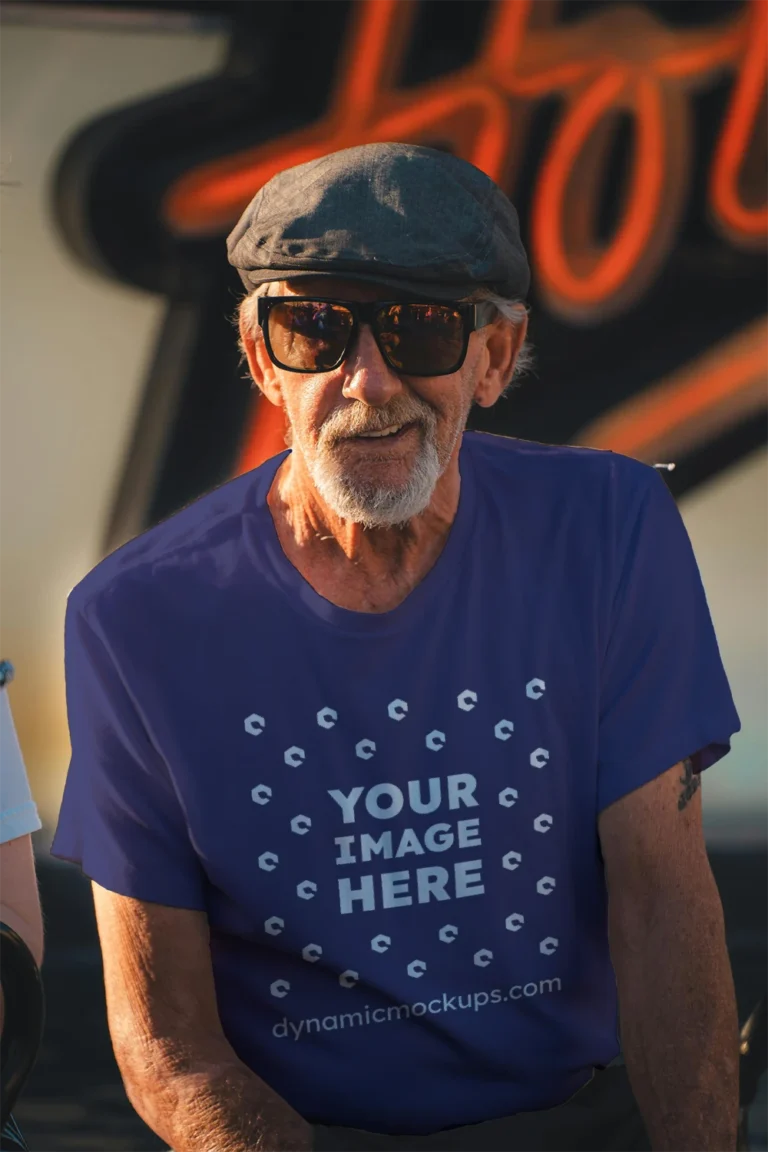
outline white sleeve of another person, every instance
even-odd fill
[[[0,843],[5,843],[38,830],[42,825],[35,802],[32,797],[25,766],[10,707],[7,689],[3,688],[0,692]]]

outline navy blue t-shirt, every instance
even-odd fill
[[[217,997],[224,1031],[239,1057],[310,1121],[394,1132],[425,1132],[559,1104],[618,1053],[616,989],[607,940],[606,893],[596,825],[600,811],[692,754],[700,771],[723,756],[739,727],[692,549],[674,501],[655,470],[617,454],[467,434],[462,446],[460,507],[441,556],[421,584],[393,611],[371,615],[338,608],[315,592],[283,554],[266,501],[282,455],[219,488],[106,557],[70,594],[66,622],[66,674],[72,757],[53,851],[114,893],[208,914]]]

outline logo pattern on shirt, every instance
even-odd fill
[[[434,856],[452,847],[481,849],[480,818],[469,813],[480,804],[475,795],[477,781],[470,772],[453,772],[444,777],[430,776],[427,781],[410,779],[405,785],[390,783],[356,786],[350,790],[326,789],[341,816],[342,834],[334,837],[338,875],[338,910],[342,917],[379,908],[388,909],[481,895],[486,891],[482,878],[483,858],[453,861],[453,875],[441,864],[420,864],[415,870],[415,883],[410,871],[400,870],[360,876],[359,888],[343,872],[345,865],[371,865],[378,859],[395,861],[405,856]],[[406,803],[415,815],[428,815],[445,807],[456,816],[455,825],[438,819],[425,830],[407,827],[394,833],[386,827],[379,835],[355,828],[359,814],[384,822],[403,812]],[[251,801],[262,811],[275,797],[274,786],[259,782],[250,789]],[[370,736],[365,736],[352,745],[356,760],[375,760],[378,743]],[[308,759],[304,748],[292,743],[282,752],[287,768],[307,767]],[[316,712],[317,727],[328,732],[339,723],[340,712],[327,704]],[[263,736],[269,720],[255,711],[244,718],[244,732],[253,737]],[[437,755],[446,747],[446,733],[436,728],[422,735],[424,748]],[[493,865],[512,872],[525,866],[522,853],[511,847]],[[399,724],[409,713],[408,701],[396,697],[385,706],[387,719]],[[504,716],[492,725],[494,738],[505,743],[515,735],[515,723]],[[291,832],[302,837],[313,832],[313,818],[299,812],[290,819]],[[456,696],[456,708],[469,714],[478,706],[478,694],[469,687]],[[311,901],[318,893],[318,884],[309,877],[296,884],[295,895],[298,900]],[[379,931],[370,940],[370,952],[383,955],[393,947],[393,936]],[[436,931],[438,945],[453,945],[460,935],[458,926],[447,922]],[[530,768],[543,771],[549,763],[549,749],[538,746],[527,755]],[[546,693],[546,681],[535,676],[525,686],[526,699],[538,702]],[[286,929],[285,916],[273,914],[262,925],[266,936],[277,937]],[[323,944],[312,940],[301,948],[301,958],[313,965],[323,956]],[[511,809],[521,799],[517,787],[507,786],[498,792],[498,805]],[[417,956],[406,964],[407,976],[417,981],[428,972],[428,961]],[[544,837],[550,832],[555,821],[551,813],[541,812],[532,821],[533,830]],[[281,864],[277,853],[268,850],[258,856],[258,868],[264,872],[274,872]],[[556,889],[556,877],[544,874],[534,881],[537,895],[546,898]],[[483,969],[493,964],[494,951],[482,946],[472,953],[473,966]],[[513,910],[505,916],[505,928],[512,933],[525,932],[525,916]],[[270,984],[270,995],[281,1000],[291,993],[291,981],[280,977]],[[339,986],[353,989],[361,979],[359,972],[350,968],[338,974]],[[538,952],[549,957],[557,951],[559,938],[550,935],[540,939]],[[291,790],[291,781],[286,778],[285,788]]]

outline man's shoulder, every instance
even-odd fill
[[[69,604],[84,611],[92,603],[141,585],[146,588],[175,584],[174,576],[186,575],[213,578],[218,557],[230,551],[242,535],[244,516],[258,483],[260,468],[225,482],[115,549],[92,568],[69,593]]]
[[[551,444],[480,432],[465,433],[465,443],[469,450],[475,467],[499,480],[505,475],[510,481],[535,483],[544,486],[547,491],[574,493],[574,485],[590,489],[596,484],[603,486],[614,486],[625,492],[644,489],[658,477],[652,467],[633,458],[611,451],[579,446]]]

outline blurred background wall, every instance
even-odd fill
[[[272,58],[285,43],[287,3],[56,6],[6,4],[3,17],[0,122],[1,213],[0,586],[2,654],[17,666],[11,701],[34,789],[48,833],[55,824],[69,754],[63,684],[63,620],[67,593],[104,553],[160,516],[280,446],[272,414],[263,412],[261,433],[247,385],[233,369],[234,338],[228,326],[238,290],[229,279],[216,297],[179,291],[179,274],[161,276],[162,242],[136,230],[134,203],[144,199],[161,218],[161,195],[181,179],[245,148],[255,173],[239,199],[249,199],[266,167],[296,153],[296,107],[309,123],[323,111],[340,74],[358,85],[356,100],[374,99],[339,52],[338,36],[366,7],[385,20],[385,3],[293,5],[292,20],[318,39],[317,11],[323,9],[331,31],[324,74],[304,72],[316,89],[303,88],[294,71],[288,120],[272,107],[286,93]],[[764,251],[722,236],[706,207],[708,173],[741,66],[734,52],[691,99],[688,133],[676,145],[692,154],[676,232],[666,237],[663,257],[626,304],[609,300],[586,317],[570,312],[551,285],[533,298],[532,334],[539,353],[539,370],[502,406],[492,429],[544,440],[582,442],[682,462],[680,505],[695,547],[743,727],[731,755],[704,782],[705,816],[710,842],[732,846],[766,843],[768,741],[767,470],[764,428],[765,355],[747,416],[749,435],[733,440],[734,412],[716,410],[692,447],[684,438],[633,445],[624,428],[604,428],[605,416],[669,381],[672,389],[688,365],[743,331],[765,312]],[[443,4],[429,0],[430,39],[420,25],[405,30],[422,53],[404,57],[411,91],[433,84],[479,55],[492,19],[509,19],[489,43],[498,56],[526,4]],[[514,97],[513,108],[533,121],[526,145],[507,127],[509,180],[531,245],[537,180],[578,92],[565,88],[561,93]],[[541,0],[540,17],[566,27],[635,7],[697,43],[720,43],[750,10],[749,3],[567,4],[558,8]],[[175,359],[204,365],[206,395],[229,394],[228,436],[213,431],[208,453],[203,426],[195,451],[179,454],[179,428],[206,420],[191,384],[166,384],[176,370],[162,367],[162,349],[185,307],[194,332]],[[201,78],[226,76],[230,137],[217,120],[191,133],[172,164],[155,152],[143,163],[124,127],[139,108],[144,139],[152,133],[151,119],[193,121],[201,96],[215,106],[219,89],[198,89]],[[607,245],[619,229],[639,124],[624,123],[606,168],[595,244]],[[407,131],[474,155],[487,123],[461,123],[473,111],[459,108],[459,118]],[[190,241],[214,256],[184,257],[195,285],[211,261],[225,274],[227,209]],[[102,142],[76,143],[93,122],[115,135],[119,156],[112,192],[93,175],[106,154]],[[99,238],[99,228],[150,255],[138,271]],[[590,50],[579,40],[554,53],[577,60]],[[194,345],[209,324],[217,325],[219,345]],[[198,103],[168,105],[167,95],[191,92]],[[147,408],[151,389],[167,398],[162,410]],[[147,456],[147,423],[155,428],[155,452]],[[678,317],[668,300],[689,293]],[[705,455],[728,432],[727,450]],[[230,351],[215,358],[223,338]],[[101,187],[98,206],[87,203]]]
[[[74,260],[56,229],[52,213],[52,182],[61,153],[74,131],[97,114],[211,72],[221,64],[225,40],[223,33],[140,20],[108,26],[98,20],[62,27],[53,13],[39,25],[4,23],[0,43],[0,225],[2,232],[0,265],[0,646],[17,670],[9,693],[22,747],[43,820],[50,831],[56,821],[69,754],[63,676],[63,620],[67,593],[101,557],[103,529],[123,464],[163,308],[162,298],[110,280]]]

